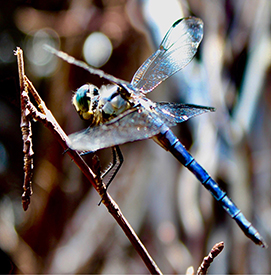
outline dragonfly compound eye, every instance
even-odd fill
[[[93,106],[96,101],[94,98],[95,96],[96,98],[99,93],[99,92],[98,88],[91,84],[85,84],[78,89],[73,97],[72,102],[76,110],[82,119],[86,120],[90,120],[92,118],[93,114]]]

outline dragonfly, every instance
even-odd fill
[[[266,247],[264,239],[216,182],[185,148],[169,128],[196,116],[204,113],[216,111],[213,107],[167,102],[155,102],[147,98],[146,94],[150,92],[169,77],[184,68],[193,58],[203,37],[203,21],[195,17],[186,17],[176,21],[167,32],[159,47],[139,68],[134,75],[131,82],[124,81],[86,64],[63,52],[46,45],[45,49],[67,62],[80,67],[95,75],[109,81],[110,85],[103,85],[99,88],[91,84],[85,84],[78,89],[73,97],[72,102],[76,110],[82,119],[89,121],[90,125],[87,129],[69,135],[69,147],[80,152],[93,152],[106,148],[113,148],[113,162],[111,168],[117,164],[116,171],[111,178],[110,183],[124,161],[118,145],[139,140],[151,138],[168,151],[183,165],[190,170],[237,224],[248,238],[258,245]],[[108,174],[109,170],[104,173]]]

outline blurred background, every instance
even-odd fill
[[[150,96],[152,100],[182,102],[216,107],[216,112],[197,117],[174,128],[175,133],[198,161],[218,182],[271,246],[271,125],[270,121],[271,89],[271,2],[267,0],[166,0],[88,0],[66,1],[12,0],[1,3],[0,14],[0,165],[0,273],[60,273],[144,274],[148,271],[122,231],[103,205],[97,206],[100,198],[76,166],[63,151],[50,132],[40,123],[33,123],[34,162],[33,193],[28,211],[24,212],[21,203],[23,176],[23,160],[20,121],[19,86],[16,59],[12,52],[19,46],[24,50],[26,73],[56,118],[67,134],[86,128],[87,124],[79,118],[71,103],[72,92],[87,82],[100,86],[105,81],[54,57],[42,49],[42,44],[48,44],[124,80],[130,81],[136,70],[158,46],[166,32],[177,19],[191,15],[201,18],[204,22],[204,37],[195,59],[184,69],[159,86]],[[189,266],[198,267],[204,257],[215,243],[225,241],[225,249],[211,266],[210,273],[251,273],[256,274],[271,273],[271,252],[252,243],[188,170],[182,167],[171,154],[165,151],[150,139],[121,146],[125,161],[109,191],[161,270],[167,274],[184,273]],[[97,153],[104,169],[112,159],[110,148]],[[90,164],[92,157],[88,155],[84,158]]]

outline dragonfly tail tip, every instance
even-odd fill
[[[257,234],[253,237],[255,237],[254,242],[263,248],[266,248],[267,250],[268,246],[263,237],[257,232]]]

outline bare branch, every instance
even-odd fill
[[[208,269],[213,261],[221,252],[224,248],[224,242],[220,242],[220,243],[215,244],[208,255],[209,256],[204,257],[203,261],[197,271],[197,275],[200,275],[207,274]]]
[[[21,121],[20,126],[22,134],[23,143],[24,163],[24,180],[23,189],[24,191],[22,195],[22,204],[25,211],[27,210],[30,203],[30,197],[32,194],[32,185],[33,163],[33,156],[34,154],[32,140],[32,132],[31,123],[28,110],[25,106],[27,102],[28,92],[25,84],[24,77],[24,68],[23,53],[21,49],[17,48],[15,55],[17,55],[18,68],[19,76],[20,89],[21,107]]]
[[[94,158],[93,168],[94,173],[82,158],[76,151],[70,149],[67,144],[68,137],[40,97],[33,85],[25,75],[23,69],[22,70],[20,81],[22,81],[22,86],[26,87],[26,90],[30,91],[38,105],[39,111],[31,102],[27,92],[23,95],[25,112],[29,112],[27,117],[31,115],[35,120],[39,121],[47,127],[52,133],[63,148],[72,159],[100,195],[103,203],[122,229],[144,262],[151,274],[162,274],[162,273],[154,261],[151,257],[142,243],[122,213],[119,207],[106,190],[106,187],[101,179],[100,172],[100,167],[98,161]],[[16,55],[22,58],[22,50],[17,47]],[[23,59],[22,59],[19,64],[23,67]]]

